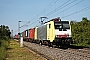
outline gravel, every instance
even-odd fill
[[[24,46],[25,45],[43,54],[53,59],[58,60],[90,60],[90,50],[87,50],[87,53],[81,51],[85,51],[82,49],[78,50],[80,49],[65,49],[55,48],[51,48],[47,46],[43,45],[42,46],[38,44],[28,42],[24,42]]]

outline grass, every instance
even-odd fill
[[[5,59],[6,55],[6,51],[5,47],[1,46],[0,49],[0,60],[1,60]]]
[[[82,43],[78,43],[80,44],[72,44],[70,45],[77,46],[88,47],[90,48],[90,45]]]
[[[27,48],[23,47],[22,49],[19,44],[19,43],[14,40],[12,40],[11,39],[10,44],[7,51],[7,56],[6,60],[44,60],[46,59],[42,57],[32,51]]]
[[[8,40],[0,40],[0,60],[4,60],[6,57],[6,49],[8,46]]]

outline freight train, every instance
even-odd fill
[[[71,41],[72,43],[71,29],[70,21],[61,21],[61,19],[59,18],[53,18],[55,19],[51,19],[51,20],[44,23],[43,25],[35,27],[36,28],[31,28],[26,30],[22,32],[22,34],[24,41],[34,42],[38,43],[42,45],[43,44],[50,46],[57,45],[55,46],[60,46],[61,47],[70,45]]]

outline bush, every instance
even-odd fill
[[[1,46],[2,46],[6,48],[8,47],[8,40],[1,40]]]
[[[7,40],[0,40],[0,60],[4,60],[6,57],[6,48],[7,48],[9,44],[9,40],[5,39]]]

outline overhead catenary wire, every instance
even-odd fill
[[[90,6],[87,7],[82,9],[70,14],[61,18],[61,19],[72,15],[85,11],[90,9]]]
[[[30,23],[31,25],[34,24],[39,21],[39,20],[34,21],[34,22]],[[58,9],[61,9],[59,8],[54,10],[55,11],[54,13],[58,11]],[[33,19],[31,19],[32,20],[35,19],[36,17],[39,16],[39,14],[35,17]],[[67,9],[61,12],[63,12],[66,11]],[[71,0],[68,0],[68,2]],[[61,7],[62,8],[65,6]],[[73,0],[76,1],[76,0]],[[72,7],[73,5],[71,6]],[[68,8],[69,9],[70,7]],[[44,9],[45,12],[45,9]],[[52,13],[52,14],[54,14]],[[54,0],[53,0],[54,1]],[[82,0],[83,1],[83,0]],[[50,4],[51,5],[51,4]],[[66,5],[65,5],[66,6]],[[46,10],[47,10],[47,9]],[[50,14],[51,15],[51,14]],[[63,18],[63,17],[62,17]]]
[[[52,6],[53,1],[54,2],[54,0],[50,2],[46,7],[46,8],[43,9],[37,16],[43,13],[44,11],[45,13],[45,9],[46,10],[51,6]]]
[[[54,4],[59,0],[57,0],[52,4],[50,2],[51,5],[47,8],[44,10],[46,10],[52,6],[53,6],[53,4]]]
[[[46,16],[51,13],[52,14],[52,13],[55,13],[56,11],[60,10],[60,9],[65,8],[67,6],[75,2],[76,0],[74,0],[69,3],[68,2],[71,0],[66,1],[64,4],[61,5],[57,8],[51,12],[47,14]],[[33,24],[40,20],[38,20],[30,24]],[[55,3],[58,2],[56,1]],[[68,3],[68,4],[67,3]],[[66,5],[65,4],[66,4]],[[55,11],[55,12],[54,11]]]
[[[23,27],[30,23],[30,21],[20,27],[19,28]]]
[[[81,13],[82,12],[90,9],[90,6],[87,7],[82,9],[70,14],[62,17],[62,18],[60,19],[65,18],[69,16],[76,15],[74,14]]]
[[[78,2],[67,8],[53,15],[53,16],[58,15],[58,14],[63,12],[79,4],[85,0],[82,0]]]
[[[28,26],[26,25],[30,23],[30,21],[25,24],[19,27],[20,28],[25,27],[23,26]],[[17,30],[16,29],[13,33],[15,34],[15,33],[19,31]],[[22,22],[24,22],[23,20]]]
[[[48,10],[48,8],[52,7],[55,4],[56,5],[56,3],[59,1],[57,0],[54,3],[52,3],[53,4],[48,7],[48,8],[44,9],[44,13]],[[45,14],[44,14],[45,15]]]
[[[61,17],[61,19],[72,15],[85,11],[90,9],[90,6],[87,7],[82,9],[70,14],[63,17]],[[37,19],[37,21],[38,21],[38,20]],[[33,24],[33,23],[32,22],[32,24]]]
[[[71,4],[75,2],[77,0],[74,0],[69,3],[70,0],[67,1],[63,4],[58,7],[49,13],[44,16],[46,16],[50,15],[56,12],[61,9],[62,9]],[[67,3],[68,3],[68,4],[67,5]],[[65,4],[66,4],[66,5],[65,6]]]
[[[53,6],[53,2],[56,3],[58,0],[56,0],[56,1],[54,0],[49,3],[49,4],[46,6],[46,8],[43,9],[40,13],[35,16],[34,18],[30,19],[33,20],[38,17],[39,15],[41,15],[43,12],[45,13],[46,10],[52,6]],[[55,2],[54,1],[55,1]]]
[[[39,13],[40,13],[30,20],[33,20],[41,14],[46,11],[48,8],[51,7],[53,4],[52,4],[53,2],[56,3],[59,0],[56,0],[57,1],[54,0],[49,3],[48,5],[46,6],[46,8],[44,9],[45,10]],[[39,21],[39,20],[37,20],[29,24],[33,24]],[[20,27],[20,28],[26,25],[27,23]],[[55,2],[54,1],[55,1]]]
[[[51,7],[53,4],[52,4],[53,2],[56,3],[58,0],[56,0],[56,1],[54,0],[49,3],[48,6],[44,9],[45,10],[39,13],[38,15],[33,18],[31,20],[34,20],[35,18],[38,17],[39,15],[46,11],[48,8]],[[37,20],[31,23],[31,24],[33,24],[39,21],[39,20]],[[55,1],[55,2],[54,1]]]
[[[46,10],[45,8],[45,11],[49,8],[51,7],[59,1],[57,0],[53,3],[52,2],[52,6],[51,4]]]
[[[59,8],[64,5],[67,6],[65,4],[69,2],[71,0],[66,1],[65,3],[58,7]],[[40,21],[38,20],[36,21],[35,21],[32,23],[30,24],[33,24],[37,22],[38,21]],[[56,0],[55,3],[58,1],[59,0]],[[76,1],[76,0],[73,1],[73,2]],[[48,4],[50,5],[52,3]],[[51,7],[53,5],[49,6]],[[55,11],[57,9],[56,7]],[[38,13],[37,17],[39,15]],[[33,17],[32,21],[34,19]],[[47,16],[47,15],[46,14],[46,16]],[[35,18],[36,18],[36,17],[35,16]],[[72,2],[71,2],[71,3],[72,3]]]
[[[54,3],[58,2],[58,0],[56,0],[56,1],[55,0],[51,1],[51,3],[44,9],[45,10],[39,13],[36,17],[33,18],[33,19],[30,19],[32,20],[35,19],[38,16],[47,10],[47,9],[50,8],[51,6],[53,6]],[[33,22],[31,24],[33,24],[39,21],[39,20],[37,20]],[[55,2],[54,2],[55,1]],[[53,2],[54,2],[54,3]],[[52,3],[53,3],[53,4]]]

